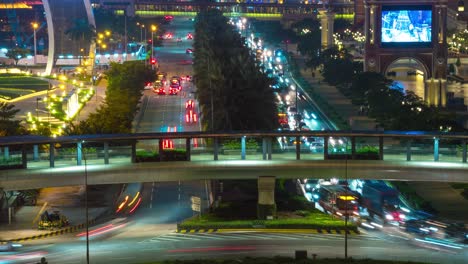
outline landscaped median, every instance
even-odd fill
[[[227,232],[246,231],[269,232],[290,232],[305,233],[344,234],[345,230],[350,234],[359,234],[357,226],[352,223],[345,224],[344,221],[332,217],[316,210],[310,211],[297,211],[293,213],[282,214],[280,211],[276,219],[268,220],[257,220],[253,219],[237,220],[236,219],[228,220],[218,217],[212,214],[206,214],[200,217],[197,216],[184,221],[178,225],[178,232],[184,233],[205,232]]]

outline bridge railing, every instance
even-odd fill
[[[413,161],[467,163],[467,134],[410,132],[383,132],[303,131],[301,132],[248,132],[218,133],[196,132],[168,133],[147,133],[116,135],[97,135],[69,136],[54,138],[36,136],[0,137],[0,169],[13,169],[63,167],[81,165],[85,163],[95,164],[150,162],[190,161],[257,160],[320,160],[337,159],[360,160]]]

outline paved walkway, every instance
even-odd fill
[[[449,183],[429,182],[411,182],[411,185],[420,196],[425,200],[431,203],[434,209],[438,211],[440,217],[452,220],[462,221],[468,224],[468,201],[456,190],[451,187]],[[296,56],[296,59],[301,70],[301,74],[328,103],[344,118],[349,121],[352,129],[361,130],[369,130],[375,129],[375,122],[371,119],[367,117],[358,115],[360,109],[356,106],[352,105],[351,101],[342,94],[336,87],[326,84],[323,79],[316,70],[314,79],[312,76],[312,72],[305,67],[305,62],[302,57]]]
[[[315,77],[312,77],[312,71],[305,67],[305,60],[300,56],[298,55],[294,57],[298,63],[301,70],[301,74],[307,82],[308,82],[312,85],[315,91],[335,109],[337,113],[343,117],[346,120],[353,130],[374,130],[376,125],[375,121],[367,116],[359,115],[359,107],[352,105],[351,100],[345,97],[336,87],[328,85],[327,83],[323,81],[323,77],[320,75],[319,71],[315,71]]]

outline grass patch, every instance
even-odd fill
[[[260,227],[274,229],[313,229],[317,228],[326,229],[344,229],[345,225],[344,221],[334,218],[331,216],[314,209],[315,210],[304,212],[306,211],[301,211],[296,214],[284,214],[278,213],[278,218],[272,220],[242,219],[235,220],[233,219],[227,220],[218,216],[213,213],[209,213],[201,216],[202,217],[193,217],[182,222],[178,227],[182,229],[203,229],[216,228],[220,229],[223,228],[227,229],[234,228],[249,228]],[[348,223],[349,230],[357,230],[356,226]]]
[[[49,86],[49,82],[28,76],[16,74],[0,74],[0,98],[7,99],[12,99],[32,93],[40,91],[47,90]]]
[[[233,259],[222,259],[182,260],[169,260],[153,262],[148,262],[147,264],[205,264],[240,264],[238,263],[247,264],[314,264],[342,264],[346,263],[363,264],[425,264],[422,262],[396,261],[390,260],[360,259],[354,259],[350,258],[346,259],[337,258],[311,259],[301,260],[297,260],[293,258],[287,257],[276,256],[274,257],[246,257],[241,259],[237,258]]]

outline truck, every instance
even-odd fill
[[[405,221],[405,216],[404,211],[401,210],[400,206],[399,191],[389,186],[383,182],[377,181],[375,182],[366,182],[364,185],[362,190],[361,205],[362,208],[367,210],[370,218],[373,219],[377,216],[382,220],[384,224],[394,222],[400,223]]]
[[[341,217],[346,216],[351,217],[349,216],[358,217],[359,215],[359,211],[358,196],[352,191],[343,186],[339,185],[320,185],[317,191],[318,195],[318,201],[319,205],[323,208],[325,212],[329,212],[334,215]]]

